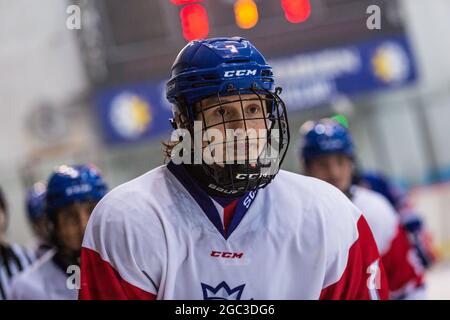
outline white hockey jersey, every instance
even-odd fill
[[[322,181],[283,171],[264,189],[249,193],[234,204],[235,212],[228,226],[224,229],[227,207],[223,210],[200,188],[183,167],[169,163],[152,171],[113,190],[98,204],[90,218],[83,243],[81,262],[81,284],[80,299],[229,299],[237,300],[262,299],[373,299],[387,298],[387,284],[383,269],[379,262],[379,254],[369,227],[358,209],[337,189]]]
[[[390,290],[390,296],[394,299],[424,299],[424,270],[414,249],[409,241],[406,230],[401,226],[399,216],[395,211],[391,204],[380,194],[368,189],[354,185],[351,189],[352,199],[353,203],[362,211],[371,229],[378,247],[386,273]]]
[[[14,279],[11,289],[11,299],[16,300],[76,300],[78,296],[78,290],[75,288],[69,289],[67,285],[68,275],[52,260],[56,252],[52,249],[47,252],[29,268]]]
[[[396,236],[399,224],[399,220],[394,208],[383,197],[383,196],[371,190],[357,186],[352,186],[351,190],[352,202],[361,210],[369,225],[376,241],[380,254],[381,255],[385,254],[389,249],[394,238]]]

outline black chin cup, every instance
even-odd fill
[[[207,187],[215,192],[226,196],[239,197],[250,191],[254,191],[260,188],[263,188],[270,183],[275,176],[276,172],[271,172],[264,173],[264,168],[259,165],[252,166],[243,164],[226,164],[224,167],[216,168],[209,166],[205,166],[203,167],[207,173],[207,176],[210,177],[208,186]]]

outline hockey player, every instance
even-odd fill
[[[29,267],[35,259],[33,252],[17,244],[11,244],[6,242],[6,233],[9,215],[9,210],[7,202],[0,186],[0,300],[5,300],[10,298],[10,288],[13,281],[21,272]]]
[[[106,185],[97,169],[91,165],[81,166],[61,166],[54,171],[49,178],[46,199],[46,210],[50,224],[51,236],[55,249],[48,252],[31,267],[15,279],[12,285],[11,294],[12,299],[39,300],[76,300],[78,295],[77,281],[79,284],[79,271],[78,278],[68,279],[72,276],[76,277],[79,264],[80,251],[85,228],[89,217],[94,207],[107,191]]]
[[[191,41],[179,54],[172,67],[172,77],[167,84],[167,98],[173,104],[174,116],[172,124],[177,130],[179,139],[166,144],[166,153],[170,158],[170,162],[114,189],[96,207],[88,223],[82,250],[80,299],[203,299],[207,300],[290,299],[387,299],[387,283],[372,234],[361,212],[337,189],[319,180],[279,170],[288,146],[289,132],[285,107],[275,86],[272,70],[260,52],[246,39],[235,37]]]
[[[36,257],[39,258],[46,252],[51,248],[49,236],[48,225],[47,218],[45,212],[45,204],[46,186],[44,182],[41,181],[36,183],[27,191],[26,200],[26,204],[27,216],[32,228],[34,234],[36,238],[35,239],[31,249],[35,252]]]
[[[395,299],[424,299],[423,280],[423,270],[413,249],[409,243],[405,229],[400,225],[398,216],[395,210],[383,196],[370,190],[352,184],[354,160],[354,145],[349,131],[344,127],[332,119],[323,119],[316,122],[311,121],[304,124],[300,130],[303,139],[300,149],[301,162],[307,174],[325,181],[337,187],[348,196],[357,207],[361,209],[374,235],[387,275],[390,291],[390,298]]]
[[[406,193],[391,183],[387,177],[380,173],[376,172],[365,172],[357,174],[357,184],[375,191],[386,197],[399,215],[401,225],[403,225],[409,236],[410,241],[415,249],[424,268],[429,269],[437,259],[437,254],[434,249],[431,236],[427,230],[421,217],[414,209],[407,199]]]

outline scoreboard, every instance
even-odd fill
[[[82,9],[82,19],[89,18],[82,26],[80,38],[87,70],[94,85],[99,88],[115,85],[168,77],[171,64],[179,50],[190,40],[198,38],[226,36],[243,36],[252,41],[269,59],[306,52],[387,35],[394,35],[404,33],[401,12],[398,1],[394,0],[135,0],[125,2],[121,0],[101,0],[97,1],[79,0],[78,2]],[[371,5],[378,5],[381,10],[381,30],[369,30],[366,25],[368,17],[367,8]]]

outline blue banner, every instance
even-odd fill
[[[277,84],[283,88],[282,98],[285,102],[289,111],[294,111],[312,107],[329,102],[340,96],[349,96],[371,91],[399,88],[413,83],[418,77],[413,54],[406,37],[402,36],[383,38],[340,47],[326,49],[309,53],[305,53],[269,61],[273,68]]]
[[[134,142],[145,140],[169,132],[171,128],[169,120],[172,116],[171,106],[166,99],[165,94],[165,81],[159,82],[149,82],[117,88],[109,89],[97,95],[96,102],[102,129],[105,141],[110,144]]]

